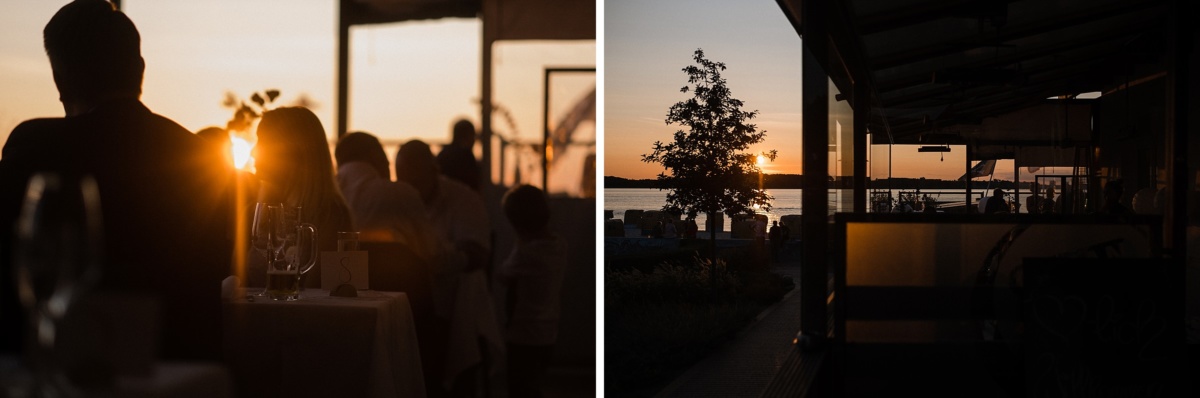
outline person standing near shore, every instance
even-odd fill
[[[779,261],[779,254],[783,241],[783,232],[777,221],[773,221],[773,224],[768,233],[770,244],[771,261],[774,263]]]

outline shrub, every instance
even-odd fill
[[[731,301],[740,287],[740,282],[732,273],[728,272],[723,261],[719,261],[714,271],[710,260],[694,257],[691,265],[663,262],[656,266],[652,272],[647,273],[635,268],[606,270],[605,285],[605,295],[606,305],[618,308],[625,305],[635,305],[641,303],[700,303],[713,301],[715,296],[717,301]],[[713,291],[713,283],[709,272],[716,272],[715,295]]]

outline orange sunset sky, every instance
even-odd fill
[[[142,99],[150,109],[174,120],[193,132],[208,126],[223,126],[234,112],[220,104],[228,91],[245,100],[254,92],[272,88],[281,90],[279,105],[291,105],[303,96],[321,120],[332,142],[336,125],[336,53],[337,0],[123,0],[122,7],[140,31],[146,68]],[[460,18],[351,27],[349,130],[367,131],[380,137],[393,153],[397,144],[419,138],[438,146],[448,141],[452,122],[464,117],[479,125],[480,70],[482,25],[479,20]],[[5,0],[5,12],[0,13],[0,93],[0,142],[4,141],[13,128],[22,121],[38,117],[59,117],[63,115],[42,43],[42,27],[67,0]],[[542,141],[542,75],[545,67],[597,67],[596,41],[498,42],[493,51],[494,101],[510,111],[512,123],[498,117],[494,132],[519,141]],[[586,92],[594,83],[589,79],[584,87],[573,87],[575,92]]]

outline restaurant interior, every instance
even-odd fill
[[[803,78],[803,139],[804,152],[804,213],[831,217],[804,217],[800,323],[794,350],[763,396],[877,396],[909,391],[936,396],[1061,396],[1118,393],[1176,396],[1195,395],[1200,333],[1200,267],[1196,258],[1200,234],[1200,100],[1198,30],[1187,2],[1167,0],[960,1],[956,0],[777,0],[803,42],[804,62],[795,69]],[[929,151],[966,150],[965,172],[981,160],[1012,159],[1016,174],[1038,183],[1034,190],[1057,186],[1062,209],[1048,214],[979,214],[969,202],[964,213],[868,214],[868,192],[873,188],[868,171],[868,145],[912,145]],[[825,200],[831,180],[853,180],[849,210],[832,215]],[[968,179],[962,186],[970,201],[982,194]],[[840,159],[844,167],[830,167],[829,159]]]

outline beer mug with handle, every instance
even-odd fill
[[[267,294],[274,300],[285,300],[290,301],[299,299],[301,277],[313,268],[316,263],[318,255],[317,238],[317,231],[314,225],[300,222],[302,208],[294,206],[268,206],[270,227],[271,252],[268,267]]]

